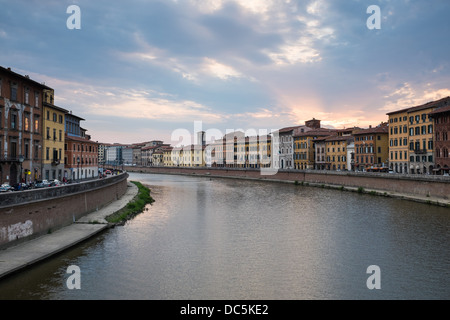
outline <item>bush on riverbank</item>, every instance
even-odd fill
[[[128,203],[127,206],[115,213],[105,218],[110,223],[118,223],[130,219],[136,215],[142,212],[147,204],[152,204],[155,200],[151,197],[150,193],[150,189],[146,187],[139,182],[130,181],[138,187],[138,193],[133,199],[133,200]]]

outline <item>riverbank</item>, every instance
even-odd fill
[[[107,218],[125,207],[138,195],[139,189],[135,184],[128,182],[126,193],[118,199],[112,202],[106,206],[75,221],[70,225],[32,240],[26,241],[19,244],[0,251],[0,280],[5,277],[25,268],[42,261],[90,238],[116,225],[107,221]]]
[[[343,191],[348,191],[377,196],[390,197],[445,207],[450,208],[450,178],[441,176],[402,175],[396,174],[366,173],[321,171],[280,170],[272,175],[262,175],[260,169],[218,168],[209,168],[201,167],[197,168],[187,167],[131,167],[127,172],[193,176],[213,178],[239,179],[294,184],[304,186],[335,189]]]

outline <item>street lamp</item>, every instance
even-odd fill
[[[79,182],[79,173],[80,159],[81,158],[77,157],[77,179]]]
[[[22,171],[23,167],[22,166],[25,159],[26,158],[22,155],[19,155],[19,160],[18,158],[20,165],[20,176],[19,183],[22,183]]]

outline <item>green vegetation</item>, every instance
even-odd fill
[[[358,187],[357,192],[361,194],[364,193],[364,188],[362,187]]]
[[[377,195],[376,191],[370,191],[369,194],[372,195]]]
[[[139,182],[130,181],[138,187],[138,193],[133,200],[128,203],[127,206],[115,213],[105,218],[110,223],[118,223],[127,220],[144,211],[145,206],[154,202],[155,201],[150,195],[150,189],[146,187]]]
[[[344,191],[344,186],[341,186],[339,189],[339,190]]]
[[[294,183],[295,185],[299,185],[299,183],[297,179]]]

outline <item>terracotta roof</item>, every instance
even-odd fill
[[[450,103],[450,96],[446,97],[439,100],[433,101],[417,106],[400,110],[388,113],[386,115],[390,115],[402,112],[409,112],[407,113],[419,111],[424,109],[433,108],[438,108],[449,105]]]
[[[329,136],[325,138],[325,141],[347,141],[354,140],[353,136]]]
[[[327,136],[331,135],[336,134],[337,131],[333,129],[322,128],[318,128],[309,131],[297,133],[298,134],[294,134],[294,137],[307,136]]]
[[[435,110],[429,113],[431,115],[442,114],[440,113],[450,112],[450,105],[446,105],[448,106],[438,108]]]
[[[354,133],[354,135],[362,135],[372,133],[387,133],[389,132],[389,128],[388,125],[382,125],[375,127],[371,128],[363,129],[359,131]]]

